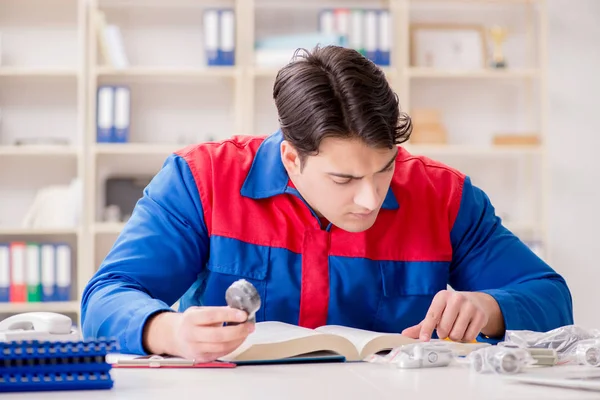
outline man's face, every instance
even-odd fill
[[[359,232],[369,229],[374,223],[383,202],[387,194],[394,171],[397,148],[389,149],[371,148],[358,139],[325,138],[321,143],[318,155],[307,157],[302,169],[297,153],[289,143],[284,141],[281,147],[282,159],[292,181],[303,197],[316,212],[338,227],[350,232]]]

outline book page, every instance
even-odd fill
[[[313,330],[293,325],[275,321],[268,321],[256,323],[254,332],[247,337],[246,339],[236,350],[220,359],[223,360],[231,360],[239,355],[253,346],[259,345],[274,344],[286,342],[313,336],[320,336],[320,333]]]
[[[248,345],[261,344],[266,344],[284,342],[310,336],[320,335],[319,333],[313,330],[289,324],[273,321],[256,323],[254,332],[248,336],[246,341]]]
[[[389,334],[382,333],[335,325],[330,325],[328,326],[323,326],[315,329],[317,332],[331,334],[344,337],[352,342],[357,349],[360,354],[365,346],[373,340],[379,337],[389,335]]]

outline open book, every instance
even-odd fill
[[[390,350],[401,345],[418,342],[417,340],[398,334],[381,333],[334,325],[319,327],[314,330],[279,322],[258,322],[254,332],[250,334],[244,343],[234,351],[219,360],[233,362],[256,362],[283,361],[303,356],[316,359],[321,357],[325,358],[327,354],[333,354],[344,357],[346,361],[360,361],[372,354]]]

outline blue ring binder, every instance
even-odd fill
[[[50,391],[61,390],[80,390],[109,389],[113,387],[113,381],[110,375],[111,365],[106,362],[106,356],[109,352],[118,351],[117,341],[109,340],[97,340],[95,341],[59,342],[25,341],[13,342],[0,342],[0,392]]]

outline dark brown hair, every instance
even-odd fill
[[[282,68],[277,75],[274,86],[273,95],[278,112],[280,125],[284,138],[292,144],[303,159],[308,155],[318,153],[320,142],[327,137],[359,138],[370,146],[380,148],[391,148],[408,140],[412,131],[411,117],[400,111],[398,97],[391,88],[383,72],[378,66],[355,50],[336,46],[327,46],[322,48],[317,47],[311,52],[304,49],[297,50],[291,63]]]

